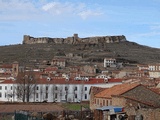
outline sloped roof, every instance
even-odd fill
[[[160,88],[151,88],[151,90],[159,94],[160,94]]]
[[[50,76],[49,80],[48,78],[43,78],[39,77],[41,78],[38,77],[43,73],[41,72],[33,72],[34,73],[32,73],[34,77],[35,75],[36,83],[39,84],[101,84],[116,83],[114,82],[118,83],[122,83],[122,79],[109,79],[108,82],[104,81],[104,79],[100,78],[90,78],[87,80],[74,80],[74,78],[71,78],[68,80],[60,76],[61,77],[57,76],[57,77]],[[29,72],[31,71],[27,71],[24,73],[22,73],[22,75],[20,74],[18,74],[22,76],[19,77],[22,77],[25,73],[26,75],[31,73]],[[14,84],[16,84],[16,80],[15,82],[11,82]],[[8,81],[5,81],[2,83],[6,82]],[[45,77],[47,77],[46,75]]]
[[[36,82],[39,84],[103,84],[101,83],[105,84],[104,80],[102,79],[90,79],[89,81],[81,80],[77,80],[71,79],[67,80],[64,78],[60,78],[54,79],[50,78],[52,79],[49,81],[45,78],[41,79],[40,79]]]
[[[108,88],[104,88],[92,86],[91,87],[90,91],[91,89],[93,94],[94,95]]]
[[[16,82],[12,80],[4,80],[0,82],[0,84],[14,84]]]
[[[11,70],[12,66],[11,64],[2,64],[1,66],[0,64],[0,68],[10,68]]]
[[[56,67],[48,67],[44,70],[47,71],[57,71],[59,69]]]
[[[108,89],[106,89],[103,91],[95,95],[95,97],[104,98],[111,98],[112,95],[120,95],[136,87],[140,85],[141,84],[134,83],[132,84],[126,84],[116,85]]]
[[[136,102],[141,103],[149,106],[156,107],[157,107],[157,104],[152,101],[147,101],[139,100],[135,98],[127,96],[120,95],[120,97],[125,97],[123,98],[129,99],[134,101],[138,101]]]
[[[121,83],[122,81],[122,79],[110,79],[109,78],[108,83],[105,82],[104,79],[100,78],[89,78],[88,82],[86,79],[86,81],[84,80],[75,80],[72,78],[71,78],[68,80],[67,80],[64,78],[56,78],[58,79],[53,78],[52,80],[52,77],[50,81],[49,81],[45,78],[41,79],[40,78],[37,82],[41,84],[102,84],[115,83],[115,82],[118,83],[116,82]]]

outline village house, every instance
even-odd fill
[[[14,79],[18,74],[19,66],[18,62],[14,62],[11,64],[1,64],[0,67],[0,80],[9,79],[10,78]]]
[[[149,74],[150,78],[160,78],[160,64],[151,64],[147,65],[149,66]]]
[[[48,66],[50,67],[45,68],[44,73],[49,74],[56,74],[58,69],[58,67],[52,67]]]
[[[91,104],[90,108],[95,109],[104,106],[109,106],[111,105],[116,106],[120,106],[124,108],[124,110],[130,118],[137,115],[141,114],[144,118],[145,120],[149,120],[153,119],[153,114],[147,115],[146,109],[151,109],[160,108],[160,102],[159,104],[160,98],[160,94],[157,93],[152,90],[141,84],[133,83],[135,84],[126,84],[116,85],[110,88],[104,90],[96,94],[93,99],[94,99],[94,103],[92,104]],[[156,118],[160,117],[157,114]],[[156,111],[156,115],[158,112],[159,111]]]
[[[93,86],[90,88],[90,93],[89,91],[90,97],[90,108],[91,110],[95,109],[93,105],[95,101],[94,100],[94,96],[100,92],[108,88],[97,87]]]
[[[62,58],[54,58],[53,60],[52,58],[51,65],[53,66],[62,67],[66,67],[66,60]]]
[[[139,71],[148,71],[149,70],[149,66],[146,64],[138,64],[137,66]]]
[[[105,69],[107,67],[116,67],[116,63],[117,63],[115,58],[104,58],[104,65]]]

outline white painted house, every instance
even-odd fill
[[[116,59],[112,58],[104,58],[104,67],[109,67],[113,66],[116,67]]]

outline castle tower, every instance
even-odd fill
[[[75,34],[73,35],[74,41],[78,39],[78,34]]]
[[[23,38],[23,44],[28,44],[29,42],[30,36],[28,35],[24,35]]]

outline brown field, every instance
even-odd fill
[[[0,113],[4,113],[9,112],[7,113],[12,113],[16,111],[22,110],[33,111],[41,112],[54,111],[61,111],[65,109],[63,107],[62,108],[60,104],[52,103],[34,103],[30,104],[24,103],[18,104],[20,103],[9,104],[3,103],[5,104],[1,103],[0,106]]]

